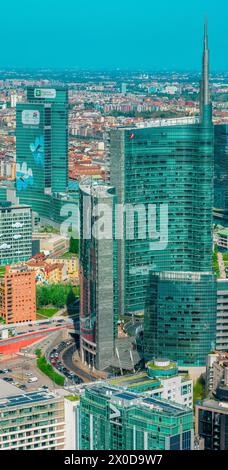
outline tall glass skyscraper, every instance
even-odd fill
[[[115,266],[113,277],[113,289],[118,316],[137,312],[145,312],[145,348],[146,360],[164,353],[170,358],[185,366],[197,366],[204,365],[206,356],[215,342],[216,316],[216,295],[215,280],[212,274],[212,247],[214,148],[214,130],[212,122],[212,109],[209,87],[209,56],[207,34],[207,28],[205,24],[203,64],[200,99],[200,117],[165,120],[155,120],[133,128],[118,128],[110,132],[109,150],[110,184],[115,190],[115,219],[112,226],[116,245],[113,251],[113,263],[109,263],[111,269]],[[95,281],[93,280],[88,288],[88,299],[92,298]],[[96,301],[102,303],[102,296],[97,296]],[[108,270],[108,264],[104,261],[104,267]],[[86,266],[84,258],[81,263]],[[155,338],[160,338],[157,344]]]
[[[205,24],[203,63],[200,98],[200,118],[188,118],[156,121],[143,128],[120,129],[112,131],[110,139],[110,182],[116,189],[117,203],[123,205],[127,211],[128,204],[134,205],[130,220],[124,217],[124,237],[117,241],[117,276],[120,287],[118,291],[118,313],[123,314],[145,310],[145,351],[146,359],[165,353],[169,358],[190,366],[204,365],[206,356],[215,342],[216,306],[216,293],[215,282],[212,272],[212,224],[214,160],[214,130],[212,122],[212,108],[209,87],[209,55],[207,33],[207,27]],[[131,233],[129,237],[128,229],[130,225]]]
[[[213,129],[210,123],[207,128],[201,123],[178,125],[178,120],[175,125],[137,129],[122,129],[112,132],[111,139],[111,183],[116,189],[117,203],[122,204],[134,204],[136,215],[142,204],[147,216],[145,230],[142,231],[142,221],[140,225],[140,234],[135,229],[133,239],[127,239],[127,229],[125,220],[125,231],[123,240],[118,241],[119,250],[118,267],[119,277],[122,281],[122,295],[119,299],[119,312],[124,314],[136,311],[144,310],[145,297],[148,281],[148,272],[153,271],[211,271],[212,235],[212,216],[213,194],[212,190],[213,168]],[[148,211],[151,204],[156,205],[156,218],[158,234],[152,239],[148,231],[149,216]],[[131,221],[137,224],[140,214]],[[164,233],[167,239],[163,240]],[[141,232],[144,237],[140,239]]]
[[[55,217],[53,198],[58,198],[58,194],[66,192],[68,183],[68,92],[66,88],[58,86],[52,87],[41,87],[29,86],[27,89],[27,102],[17,104],[16,113],[16,152],[17,166],[16,181],[17,195],[19,196],[20,202],[29,204],[35,212],[38,212],[40,216],[54,219]]]
[[[212,225],[214,154],[214,133],[211,116],[211,105],[208,100],[208,67],[204,57],[208,57],[206,35],[203,67],[203,79],[201,85],[201,95],[204,99],[204,105],[201,98],[201,118],[188,118],[156,121],[147,127],[131,129],[122,128],[111,131],[110,144],[110,182],[116,189],[117,204],[134,205],[135,214],[130,222],[132,224],[139,222],[139,230],[135,229],[132,237],[127,237],[127,223],[125,218],[123,239],[118,241],[118,276],[122,285],[118,301],[118,309],[120,314],[144,310],[145,299],[148,283],[148,273],[152,271],[188,271],[207,272],[212,270]],[[141,214],[143,210],[146,216],[142,221]],[[154,223],[149,232],[149,222]],[[150,205],[156,205],[155,210]]]

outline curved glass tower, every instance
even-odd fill
[[[117,203],[124,206],[133,205],[134,211],[130,221],[124,218],[124,236],[117,241],[117,268],[119,288],[117,295],[118,313],[122,315],[145,311],[145,356],[147,360],[165,352],[168,358],[187,365],[204,365],[206,356],[214,343],[216,316],[216,295],[215,282],[212,272],[213,183],[214,171],[214,129],[212,121],[212,107],[209,86],[209,57],[207,27],[205,22],[202,74],[200,89],[200,116],[195,118],[185,118],[155,121],[141,127],[128,129],[120,128],[111,132],[110,141],[110,181],[116,190]],[[128,227],[130,223],[133,236],[128,237]],[[156,273],[156,281],[150,284],[152,274]],[[148,303],[145,310],[145,298]]]
[[[144,355],[147,360],[153,357],[162,357],[165,350],[165,355],[173,360],[176,360],[180,366],[201,366],[205,365],[205,359],[210,350],[214,349],[215,345],[215,334],[216,326],[215,322],[216,302],[216,282],[213,275],[209,273],[185,272],[170,272],[166,272],[156,273],[151,275],[149,293],[147,301],[145,314],[144,337],[145,346]]]
[[[212,122],[212,109],[209,86],[209,55],[206,24],[205,23],[203,65],[200,99],[200,116],[146,122],[133,128],[118,128],[110,132],[110,184],[115,190],[115,199],[113,203],[115,214],[113,224],[115,245],[110,245],[109,256],[100,266],[105,266],[106,274],[104,281],[110,279],[108,272],[112,269],[112,277],[110,298],[114,299],[113,305],[106,305],[103,309],[107,307],[103,321],[114,316],[114,304],[119,316],[139,312],[145,312],[145,328],[144,335],[145,359],[149,360],[164,352],[167,357],[187,366],[195,366],[204,365],[206,356],[214,344],[216,319],[216,295],[215,282],[212,272],[212,247],[214,148],[214,128]],[[99,277],[99,271],[94,260],[98,259],[99,244],[83,240],[80,253],[81,277],[84,288],[81,307],[81,315],[87,312],[87,299],[90,304],[96,290],[96,312],[103,303],[101,283],[96,281]],[[81,227],[89,224],[81,210]],[[101,345],[105,329],[99,329],[102,334],[99,339]],[[100,243],[100,260],[104,254]],[[91,355],[85,341],[84,349]],[[94,339],[88,338],[87,342],[95,343]]]
[[[212,108],[209,89],[209,56],[207,34],[207,26],[205,23],[203,69],[201,85],[200,122],[196,127],[198,134],[198,143],[190,148],[188,161],[185,162],[185,169],[190,168],[187,184],[191,190],[191,196],[187,213],[187,226],[185,222],[186,214],[182,218],[183,229],[179,231],[176,218],[175,223],[176,230],[176,241],[172,238],[168,238],[176,256],[180,249],[184,258],[181,264],[177,257],[174,266],[170,263],[170,271],[151,273],[145,315],[144,342],[144,354],[146,358],[156,357],[165,353],[169,358],[177,361],[180,366],[204,366],[206,357],[210,350],[215,347],[216,324],[216,282],[212,272],[212,219],[213,197],[213,172],[214,164],[213,151],[214,131],[212,123]],[[179,241],[187,229],[186,249]],[[184,131],[187,139],[194,129],[186,127]],[[179,195],[179,206],[181,211],[182,204],[183,185]],[[181,150],[176,146],[176,153]],[[181,185],[180,176],[177,183]]]

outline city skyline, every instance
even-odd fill
[[[0,455],[3,449],[9,464],[9,450],[22,450],[28,464],[28,451],[47,450],[53,464],[85,464],[94,468],[101,462],[112,464],[160,464],[173,451],[228,450],[228,60],[224,52],[228,45],[225,1],[193,0],[184,6],[179,0],[163,0],[161,5],[149,0],[108,3],[77,0],[28,2],[12,0],[10,7],[3,5],[0,35],[3,44],[0,67],[0,425]],[[191,453],[197,460],[207,458],[206,454]],[[221,65],[227,72],[210,73]],[[42,461],[45,453],[39,452],[36,459]],[[102,450],[102,457],[93,453]]]

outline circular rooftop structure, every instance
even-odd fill
[[[149,377],[169,376],[177,375],[178,371],[177,364],[174,362],[167,359],[159,358],[152,361],[149,361],[146,365]]]

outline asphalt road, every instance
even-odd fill
[[[72,360],[72,356],[75,350],[75,345],[71,345],[64,353],[63,351],[62,360],[63,362],[68,369],[73,372],[84,381],[86,382],[91,381],[89,382],[96,380],[88,373],[87,373],[83,370],[82,370],[74,364]]]

